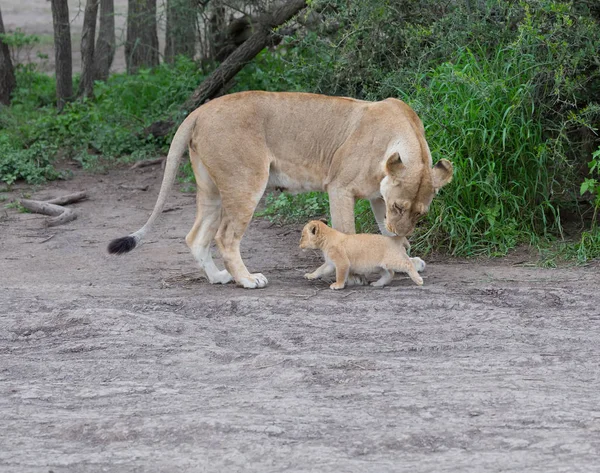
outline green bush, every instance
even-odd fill
[[[93,168],[100,158],[109,160],[121,157],[134,160],[163,151],[172,137],[160,139],[144,136],[142,130],[155,121],[164,118],[177,111],[179,106],[202,80],[202,76],[194,62],[180,57],[174,66],[165,64],[153,70],[143,70],[132,76],[121,74],[111,76],[107,82],[96,82],[93,99],[71,101],[59,113],[55,107],[55,80],[37,72],[32,65],[17,68],[17,88],[14,94],[11,107],[5,108],[0,119],[0,180],[7,182],[23,179],[29,182],[38,182],[42,179],[56,176],[57,172],[51,172],[53,162],[58,151],[80,162],[84,167]]]
[[[564,210],[584,211],[578,198],[583,169],[598,141],[594,131],[600,123],[600,74],[596,57],[600,46],[600,27],[582,3],[541,0],[514,2],[500,0],[469,2],[400,1],[344,2],[340,1],[314,2],[325,15],[324,26],[333,18],[342,26],[335,35],[307,35],[293,53],[274,58],[277,83],[304,84],[306,89],[373,100],[396,96],[410,104],[423,120],[434,159],[447,158],[455,164],[454,180],[434,201],[426,222],[413,237],[413,247],[422,252],[441,248],[455,255],[501,255],[521,243],[541,245],[563,235],[561,216]],[[363,211],[356,210],[359,227],[373,228],[373,219],[365,203],[359,203]],[[302,49],[313,51],[313,65],[304,62]]]
[[[459,0],[452,2],[404,0],[372,0],[368,2],[348,2],[344,0],[315,0],[310,3],[319,20],[273,49],[264,51],[238,74],[234,91],[252,89],[318,92],[374,100],[395,96],[409,103],[423,120],[434,161],[445,157],[455,164],[455,178],[434,201],[429,214],[412,239],[416,251],[445,250],[455,255],[501,255],[522,243],[545,247],[563,236],[564,215],[580,215],[579,228],[591,227],[578,243],[565,243],[559,252],[583,261],[598,254],[600,237],[593,221],[598,209],[598,157],[591,154],[600,144],[596,133],[600,126],[600,68],[598,61],[600,34],[598,10],[590,11],[591,2],[544,0]],[[18,68],[18,87],[11,106],[0,115],[0,179],[9,182],[22,178],[34,182],[54,175],[51,165],[58,151],[92,168],[99,157],[133,159],[163,151],[170,140],[146,138],[141,131],[150,123],[174,113],[203,77],[195,63],[181,58],[174,66],[165,65],[133,76],[115,75],[106,83],[96,83],[94,99],[69,103],[61,113],[54,111],[54,80],[25,67]],[[295,196],[270,196],[263,214],[270,218],[300,221],[328,214],[327,196],[321,192]],[[367,201],[357,201],[356,212],[359,231],[374,231],[376,227]]]

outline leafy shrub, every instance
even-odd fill
[[[600,29],[597,21],[582,2],[539,0],[515,2],[500,0],[469,2],[399,1],[346,2],[332,0],[314,3],[323,13],[325,25],[334,18],[340,25],[338,34],[300,37],[300,47],[314,52],[312,65],[303,61],[303,51],[277,58],[277,83],[304,84],[306,89],[373,100],[396,96],[410,104],[423,120],[434,159],[449,158],[455,165],[455,178],[434,201],[427,220],[413,238],[416,250],[445,249],[456,255],[501,255],[521,243],[540,244],[562,235],[562,209],[577,209],[582,165],[589,160],[589,148],[598,142],[594,131],[600,123],[600,70],[597,64],[597,52],[600,48]],[[359,226],[373,227],[373,218],[367,210],[357,215]]]
[[[22,179],[29,183],[39,183],[47,179],[52,179],[58,177],[58,174],[51,165],[48,158],[50,154],[43,144],[39,143],[34,143],[30,148],[23,148],[10,139],[10,135],[5,134],[0,131],[0,175],[3,181],[9,184],[14,183],[17,179]]]
[[[593,202],[592,201],[593,208],[592,227],[596,226],[598,212],[600,209],[600,147],[592,155],[592,159],[589,163],[589,173],[590,177],[586,178],[581,185],[580,190],[581,195],[588,193],[592,196]]]
[[[34,66],[18,67],[17,72],[17,88],[13,97],[12,106],[4,109],[0,122],[0,180],[8,182],[23,178],[31,182],[58,175],[51,171],[51,165],[59,150],[78,161],[85,167],[92,168],[99,157],[108,160],[123,157],[137,159],[163,151],[171,138],[160,139],[144,136],[143,129],[158,119],[163,119],[175,111],[202,79],[201,73],[193,62],[183,57],[177,60],[175,66],[163,65],[153,70],[143,70],[132,76],[121,74],[114,75],[105,83],[96,81],[94,99],[69,102],[60,113],[55,108],[55,80],[35,71]],[[39,165],[39,173],[33,170]]]

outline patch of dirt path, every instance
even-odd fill
[[[71,181],[54,182],[35,191],[32,198],[44,198],[85,189],[91,199],[73,206],[81,215],[73,223],[49,229],[42,227],[43,216],[0,209],[0,472],[153,472],[176,471],[243,472],[501,472],[600,471],[600,278],[597,267],[553,270],[518,267],[500,263],[458,264],[429,263],[422,289],[401,275],[386,289],[359,287],[333,293],[324,282],[305,281],[301,274],[321,263],[317,254],[298,250],[300,226],[279,227],[254,219],[242,245],[249,270],[264,272],[271,284],[261,291],[210,285],[200,278],[184,241],[194,217],[194,196],[173,192],[166,212],[144,245],[124,257],[109,256],[105,250],[108,241],[137,229],[145,222],[157,196],[161,173],[155,168],[134,171],[116,170],[101,176],[78,175]],[[131,184],[150,187],[146,192],[120,187]]]

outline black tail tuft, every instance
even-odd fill
[[[118,238],[111,241],[108,246],[108,252],[111,254],[122,254],[126,253],[130,251],[136,247],[136,241],[134,237],[130,236]]]

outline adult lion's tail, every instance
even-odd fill
[[[170,146],[166,162],[165,170],[158,198],[152,213],[145,225],[137,231],[127,236],[115,239],[110,242],[108,246],[108,252],[112,254],[122,254],[130,251],[137,247],[143,238],[150,229],[163,210],[169,192],[175,180],[178,170],[180,161],[187,148],[191,137],[195,122],[196,113],[194,111],[185,119],[178,129],[174,137]]]

